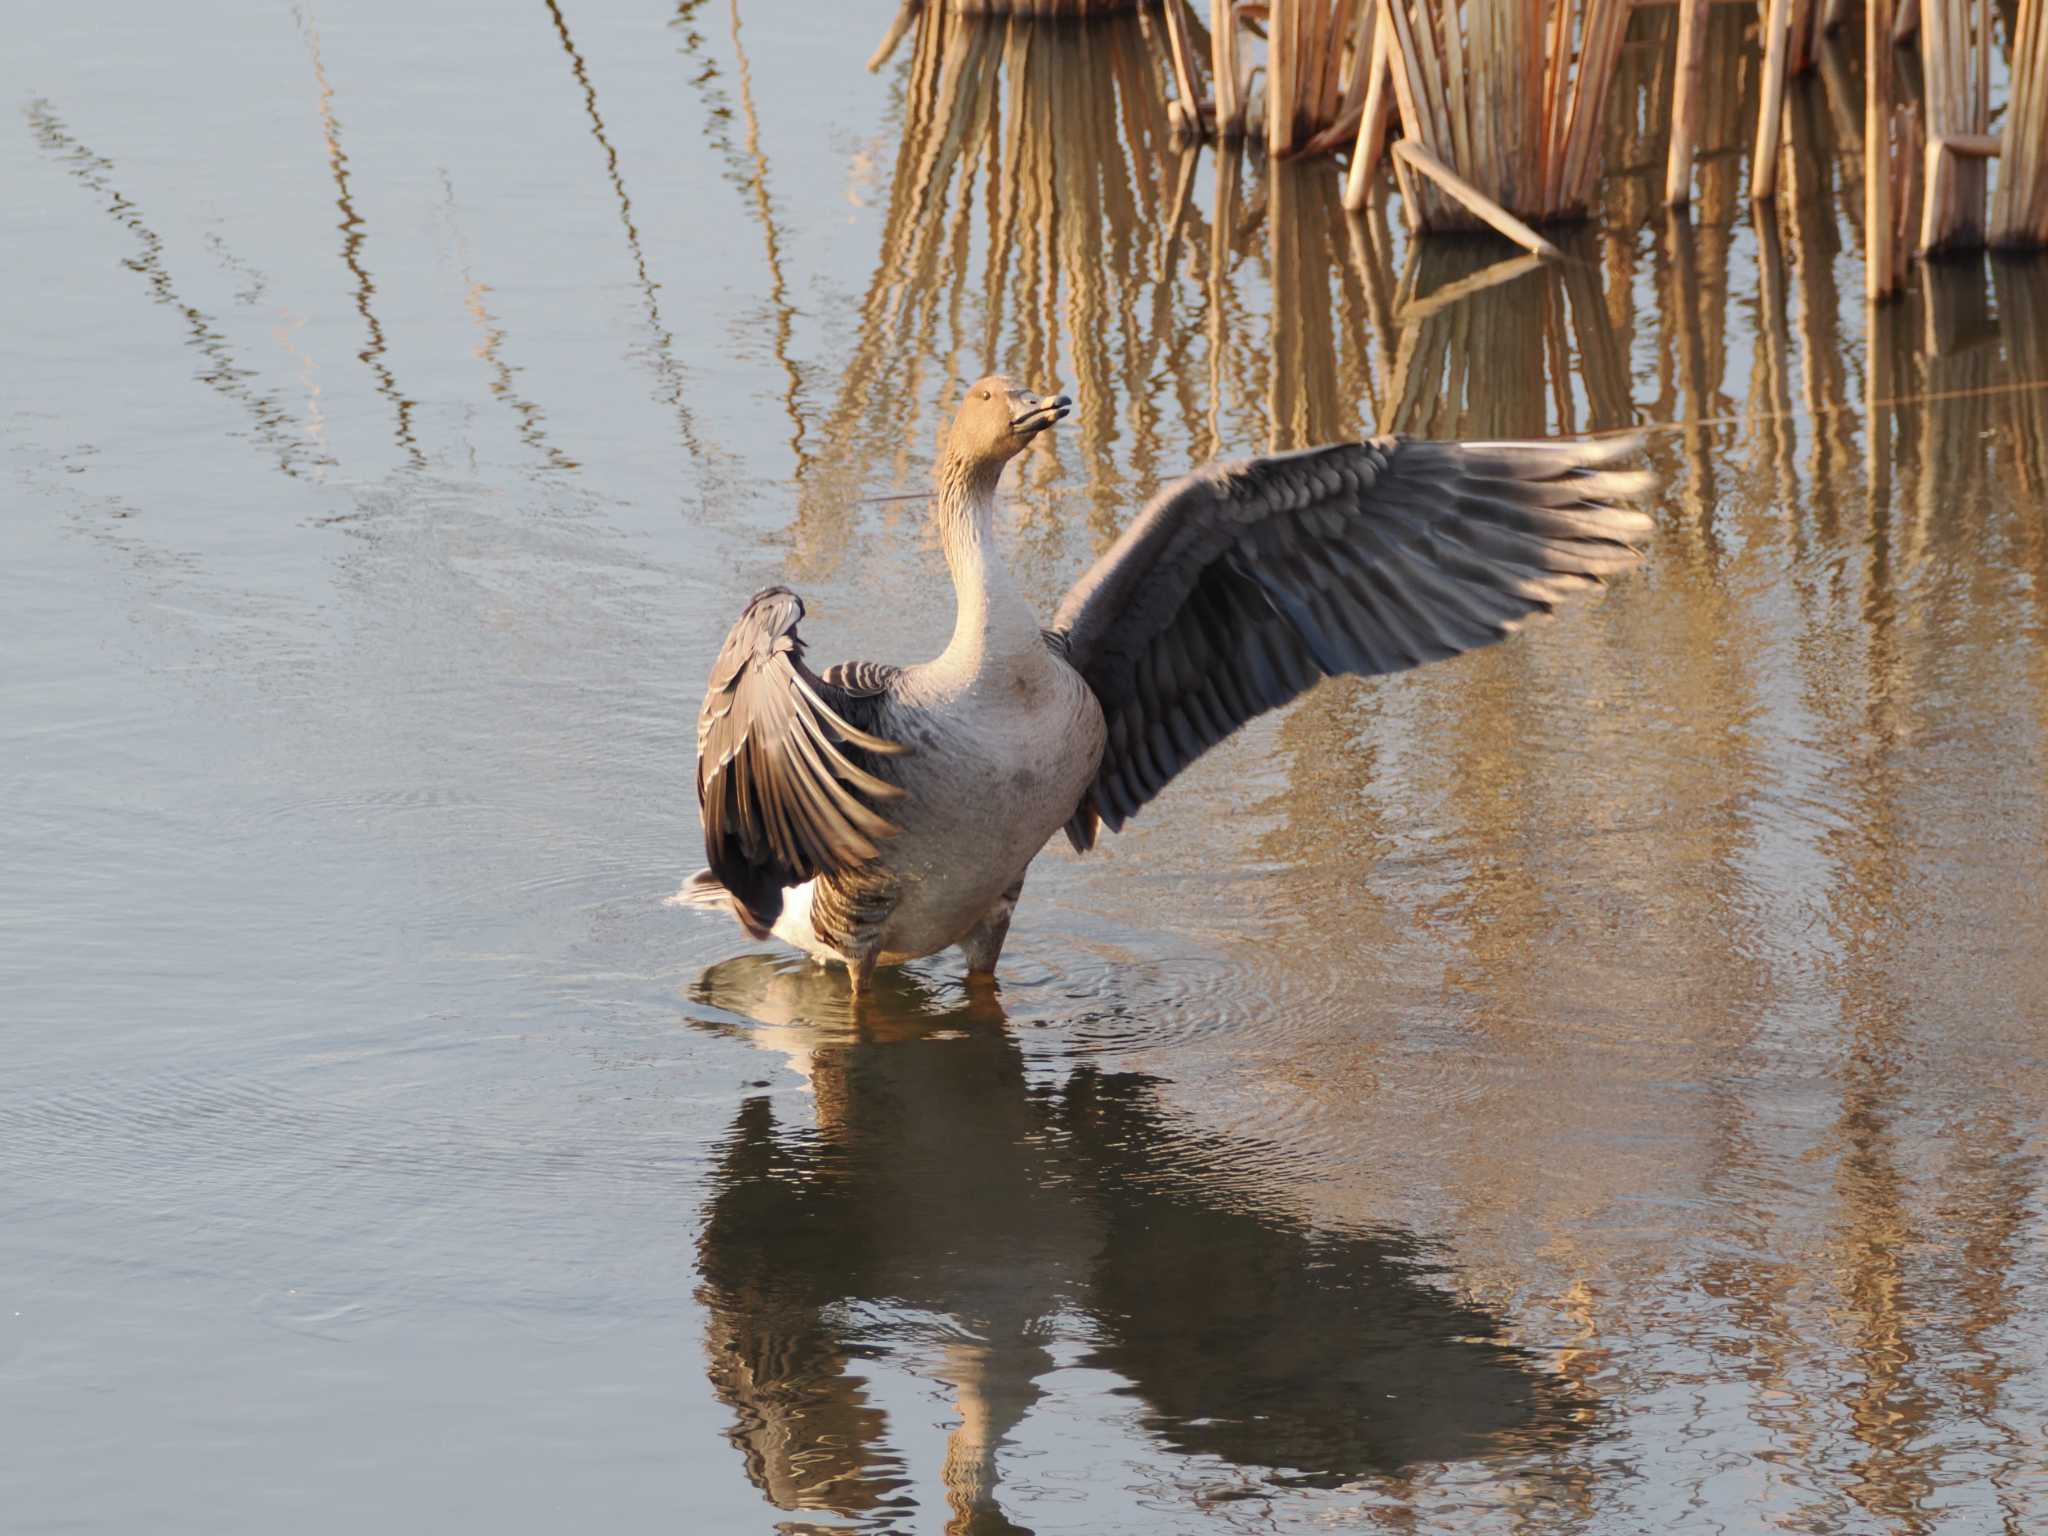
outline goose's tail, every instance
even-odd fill
[[[769,928],[761,926],[749,911],[718,879],[711,869],[705,868],[690,876],[675,894],[665,900],[666,906],[692,906],[724,911],[732,915],[755,941],[763,941],[771,937]]]

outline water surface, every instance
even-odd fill
[[[1867,316],[1860,294],[1860,62],[1838,47],[1795,89],[1784,196],[1753,213],[1744,196],[1757,75],[1736,7],[1712,13],[1730,67],[1689,220],[1656,209],[1675,11],[1640,13],[1608,136],[1604,210],[1547,269],[1485,242],[1411,242],[1387,200],[1347,220],[1332,171],[1177,150],[1142,27],[928,29],[866,75],[887,6],[147,6],[105,0],[18,17],[0,73],[7,559],[0,563],[0,992],[0,1506],[16,1531],[427,1528],[1124,1532],[1241,1529],[2027,1531],[2048,1521],[2048,1208],[2048,264],[1974,258],[1917,272],[1904,302]],[[954,958],[911,967],[857,1020],[838,983],[661,900],[696,863],[695,704],[726,623],[758,585],[797,585],[818,657],[929,655],[951,622],[922,496],[936,434],[966,381],[991,364],[1083,402],[1012,474],[1002,532],[1046,608],[1164,477],[1216,453],[1282,449],[1372,430],[1499,436],[1650,427],[1660,535],[1646,571],[1511,645],[1399,678],[1329,684],[1215,752],[1096,856],[1049,850],[1028,885],[998,1000],[966,993]]]

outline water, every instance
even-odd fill
[[[0,747],[0,1504],[8,1530],[652,1529],[1114,1532],[1209,1529],[2028,1531],[2048,1520],[2048,1217],[2041,1186],[2048,1094],[2048,264],[1970,260],[1918,273],[1906,301],[1865,320],[1858,241],[1858,61],[1837,53],[1795,90],[1785,198],[1752,217],[1745,200],[1755,61],[1710,127],[1691,221],[1656,214],[1673,11],[1642,13],[1608,137],[1604,216],[1546,270],[1491,244],[1411,245],[1385,203],[1347,223],[1330,169],[1182,158],[1167,141],[1155,59],[1135,25],[914,40],[866,75],[886,6],[144,6],[110,2],[24,12],[1,65],[7,508]],[[725,624],[759,584],[798,585],[818,657],[929,655],[951,620],[919,491],[958,387],[990,362],[1083,403],[1016,471],[1004,537],[1045,608],[1162,477],[1202,458],[1386,429],[1482,435],[1651,426],[1660,538],[1645,573],[1509,646],[1389,681],[1333,683],[1209,757],[1097,856],[1049,850],[1026,889],[999,1002],[969,996],[945,957],[894,979],[857,1025],[835,983],[661,900],[694,864],[693,711]]]

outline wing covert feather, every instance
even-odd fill
[[[1565,599],[1637,564],[1653,522],[1632,503],[1655,485],[1646,472],[1619,467],[1639,451],[1640,441],[1463,444],[1382,438],[1270,457],[1213,464],[1163,489],[1064,599],[1051,631],[1102,702],[1109,738],[1098,775],[1067,829],[1077,848],[1091,847],[1097,818],[1116,830],[1190,762],[1254,716],[1288,701],[1326,674],[1395,672],[1496,642]]]
[[[896,828],[875,806],[901,797],[902,791],[874,772],[878,760],[906,750],[868,729],[879,721],[878,701],[894,679],[895,669],[862,662],[834,668],[821,678],[807,668],[797,625],[805,612],[801,600],[786,588],[772,587],[754,595],[729,634],[714,665],[698,723],[697,783],[707,859],[719,882],[768,927],[780,909],[780,890],[826,874],[846,873],[870,861]]]

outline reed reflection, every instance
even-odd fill
[[[1179,1455],[1219,1458],[1276,1485],[1329,1486],[1410,1466],[1566,1442],[1592,1407],[1502,1339],[1499,1319],[1450,1295],[1415,1238],[1394,1229],[1347,1235],[1314,1230],[1262,1199],[1255,1172],[1275,1151],[1193,1131],[1163,1107],[1154,1079],[1082,1065],[1058,1083],[1032,1077],[1000,1004],[987,994],[953,1002],[900,975],[854,1026],[843,989],[816,969],[752,956],[711,967],[692,989],[696,1000],[753,1023],[726,1025],[787,1056],[811,1082],[816,1123],[790,1124],[766,1096],[746,1100],[722,1143],[699,1254],[712,1385],[736,1416],[732,1434],[753,1480],[777,1508],[880,1516],[912,1505],[913,1471],[862,1364],[894,1365],[950,1387],[958,1402],[941,1475],[954,1531],[1005,1530],[999,1449],[1038,1403],[1061,1337],[1078,1330],[1087,1363],[1126,1380],[1150,1437]]]
[[[651,275],[620,165],[620,157],[607,132],[595,85],[557,0],[547,0],[548,13],[581,95],[592,137],[603,154],[606,177],[618,206],[620,221],[645,313],[651,345],[649,363],[658,384],[657,398],[676,413],[680,440],[693,458],[703,462],[707,453],[687,397],[685,368],[675,353],[673,332],[661,314],[657,283]],[[695,7],[685,4],[684,15]]]
[[[365,346],[356,356],[374,375],[377,392],[393,406],[396,439],[413,469],[426,466],[411,420],[417,403],[400,389],[386,358],[388,345],[382,324],[371,303],[376,289],[363,256],[367,228],[355,205],[348,157],[341,144],[341,125],[334,106],[334,91],[327,78],[322,57],[319,32],[309,14],[297,14],[306,36],[317,93],[323,144],[336,193],[335,205],[342,217],[338,226],[343,236],[341,254],[352,283],[352,302],[365,327]]]
[[[1498,247],[1475,241],[1427,241],[1409,247],[1394,307],[1394,341],[1377,430],[1443,437],[1536,437],[1625,427],[1634,421],[1625,336],[1611,318],[1596,263],[1598,236],[1583,228],[1563,236],[1567,260],[1558,266],[1530,265],[1526,258],[1502,257]]]
[[[69,131],[51,103],[37,98],[23,110],[38,147],[61,163],[69,174],[103,200],[106,213],[134,237],[138,250],[122,264],[144,278],[152,301],[169,308],[183,324],[187,341],[203,359],[196,375],[208,387],[236,405],[249,419],[251,436],[267,450],[282,473],[296,480],[334,463],[320,443],[316,423],[309,443],[293,430],[291,414],[274,392],[254,387],[254,371],[237,355],[220,322],[185,299],[164,260],[165,244],[136,203],[114,184],[115,163],[81,142]],[[216,249],[226,252],[215,236]]]
[[[705,54],[706,35],[698,29],[704,0],[680,0],[669,26],[680,34],[683,55],[693,66],[689,81],[705,106],[704,138],[726,162],[729,180],[745,191],[749,212],[761,229],[768,304],[774,315],[772,352],[786,382],[782,399],[793,430],[789,442],[796,479],[800,484],[809,471],[810,457],[806,447],[808,405],[802,367],[792,349],[798,311],[790,298],[784,251],[786,241],[776,219],[777,202],[769,188],[769,161],[762,143],[762,123],[754,85],[754,73],[743,41],[739,0],[730,0],[727,17],[739,98],[737,112],[722,84],[719,65]],[[736,144],[731,133],[735,116],[743,126],[744,144]]]
[[[444,169],[440,174],[445,212],[454,244],[457,268],[464,287],[464,308],[481,336],[473,354],[487,366],[489,394],[511,410],[520,441],[540,456],[549,470],[572,471],[580,466],[547,439],[542,408],[521,392],[516,381],[522,369],[505,358],[506,327],[484,302],[492,287],[474,276],[472,254],[449,175]]]
[[[1441,1098],[1381,1040],[1337,1051],[1332,1027],[1303,1043],[1309,1081],[1353,1081],[1368,1060],[1379,1112],[1438,1135],[1397,1101],[1421,1098],[1445,1118],[1443,1175],[1470,1274],[1486,1272],[1476,1232],[1510,1214],[1554,1232],[1555,1318],[1585,1317],[1594,1336],[1642,1325],[1613,1290],[1628,1261],[1596,1213],[1644,1200],[1727,1200],[1731,1241],[1685,1275],[1731,1317],[1738,1337],[1713,1374],[1747,1382],[1742,1409],[1763,1445],[1791,1465],[1804,1521],[1929,1529],[1942,1499],[1974,1485],[2009,1512],[2029,1506],[2004,1488],[2021,1467],[2011,1373],[1993,1343],[2029,1282],[2014,1243],[2038,1200],[2038,1172],[2010,1137],[2033,1093],[1977,1054],[1991,1020],[2036,1020],[2048,991],[2042,743],[2048,740],[2047,263],[1927,264],[1902,302],[1858,319],[1842,212],[1859,198],[1852,68],[1827,55],[1795,99],[1780,199],[1721,221],[1669,219],[1648,242],[1587,234],[1565,268],[1526,268],[1494,247],[1420,246],[1397,259],[1370,215],[1352,225],[1351,253],[1386,364],[1378,379],[1381,426],[1435,434],[1542,433],[1649,421],[1669,508],[1646,582],[1539,638],[1412,679],[1313,694],[1279,726],[1287,779],[1258,850],[1287,868],[1269,887],[1287,943],[1347,958],[1338,996],[1378,988],[1391,952],[1442,966],[1446,1011],[1507,1069]],[[1629,1145],[1653,1118],[1618,1063],[1652,1052],[1658,1080],[1703,1087],[1645,1153]],[[1810,1145],[1759,1087],[1818,1062],[1828,1077]],[[1929,1171],[1916,1147],[1933,1122],[1957,1142],[1954,1170]],[[1684,1218],[1647,1231],[1641,1257],[1661,1265],[1688,1237]],[[1486,1128],[1559,1122],[1494,1156]],[[1602,1385],[1636,1412],[1653,1412],[1654,1384]],[[1531,1025],[1569,1018],[1575,1044]],[[1400,266],[1391,296],[1373,280]]]
[[[1442,436],[1533,436],[1645,426],[1669,492],[1655,559],[1643,582],[1527,642],[1408,679],[1323,686],[1276,722],[1257,905],[1288,954],[1319,958],[1262,972],[1277,1014],[1261,1068],[1327,1113],[1330,1145],[1425,1146],[1469,1276],[1513,1291],[1522,1327],[1584,1339],[1572,1366],[1648,1415],[1666,1386],[1606,1343],[1647,1326],[1627,1276],[1677,1261],[1708,1313],[1668,1318],[1681,1331],[1733,1322],[1740,1344],[1714,1356],[1754,1444],[1779,1459],[1813,1523],[1876,1519],[1905,1528],[1972,1468],[2012,1465],[2013,1393],[1992,1342],[2028,1285],[2015,1245],[2038,1180],[1997,1129],[2028,1121],[2025,1095],[1970,1066],[1975,1020],[2027,1016],[2047,994],[2041,742],[2048,739],[2048,264],[1928,264],[1901,303],[1859,316],[1860,80],[1855,54],[1831,42],[1791,98],[1779,196],[1752,209],[1745,185],[1759,79],[1734,8],[1715,7],[1707,27],[1738,88],[1711,98],[1690,217],[1659,212],[1669,48],[1631,48],[1620,74],[1639,107],[1610,124],[1608,224],[1566,234],[1567,261],[1545,266],[1484,241],[1406,239],[1379,198],[1347,219],[1326,168],[1172,152],[1130,127],[1152,102],[1105,89],[1080,109],[1104,190],[1081,197],[1037,134],[1053,84],[1028,66],[1054,34],[950,25],[921,32],[883,260],[864,313],[866,358],[827,437],[850,487],[901,447],[861,394],[899,368],[928,396],[984,354],[1022,371],[1071,352],[1104,416],[1081,458],[1092,543],[1111,535],[1159,475],[1222,453],[1283,450],[1375,429]],[[1983,1100],[1952,1132],[1973,1151],[1962,1194],[1931,1188],[1910,1154],[1927,1103]],[[1357,999],[1407,987],[1412,1032],[1460,1064],[1446,1079],[1419,1065],[1397,1028],[1361,1024]],[[1773,1096],[1819,1061],[1829,1083],[1804,1143]],[[1388,1210],[1394,1178],[1367,1151],[1342,1177],[1358,1211]],[[1171,1373],[1133,1349],[1117,1366],[1165,1423]],[[1702,1261],[1684,1254],[1701,1198],[1742,1212]],[[1099,1221],[1142,1167],[1110,1167],[1080,1218]],[[1097,1270],[1048,1270],[1047,1294],[1111,1294]],[[1930,1446],[1932,1427],[1964,1414],[1984,1432],[1968,1450]],[[1678,1213],[1617,1235],[1609,1213],[1658,1204]],[[1032,1399],[1014,1385],[980,1422],[1016,1422]],[[1540,1262],[1486,1232],[1553,1233]],[[1017,1096],[1050,1124],[1066,1090]],[[901,1497],[909,1475],[896,1461],[876,1498]],[[1372,1084],[1374,1129],[1345,1094]],[[882,1070],[849,1046],[854,1078]],[[1491,1133],[1521,1127],[1512,1157]]]
[[[1862,591],[1842,623],[1853,668],[1829,667],[1813,678],[1813,699],[1839,772],[1833,790],[1845,814],[1824,840],[1832,872],[1826,907],[1847,1042],[1836,1124],[1838,1214],[1829,1237],[1844,1341],[1860,1372],[1848,1406],[1860,1449],[1848,1487],[1858,1506],[1905,1529],[1933,1529],[1926,1507],[1949,1474],[1930,1427],[1958,1408],[1977,1422],[1993,1457],[2013,1454],[2004,1363],[1982,1342],[2009,1312],[2021,1261],[2012,1241],[2038,1191],[2038,1167],[2013,1146],[2007,1121],[2027,1100],[2023,1089],[1983,1084],[1952,1109],[1957,1169],[1939,1206],[1917,1200],[1911,1130],[1921,1106],[1957,1092],[1937,1063],[1951,1043],[1943,1021],[2025,1017],[2047,991],[2038,849],[2047,826],[2040,743],[2048,731],[2041,582],[2048,513],[2040,494],[2042,427],[2048,424],[2048,377],[2038,333],[2048,274],[2042,262],[1999,264],[1989,277],[1978,258],[1924,268],[1918,288],[1871,340],[1886,392],[1872,394],[1872,481]],[[2022,819],[2025,853],[1984,832],[2005,813]]]
[[[1104,18],[1080,28],[960,16],[949,7],[925,6],[906,68],[900,136],[882,239],[849,361],[821,431],[824,447],[800,491],[797,560],[811,570],[829,569],[839,556],[847,513],[878,475],[912,481],[900,414],[875,410],[878,398],[949,408],[949,391],[991,364],[1021,379],[1058,380],[1087,405],[1068,429],[1066,450],[1080,453],[1097,534],[1107,538],[1159,475],[1185,466],[1161,460],[1152,382],[1177,371],[1181,343],[1171,293],[1175,270],[1204,239],[1185,193],[1194,162],[1172,150],[1154,55],[1135,17]],[[1133,436],[1128,451],[1113,451],[1122,430]]]

